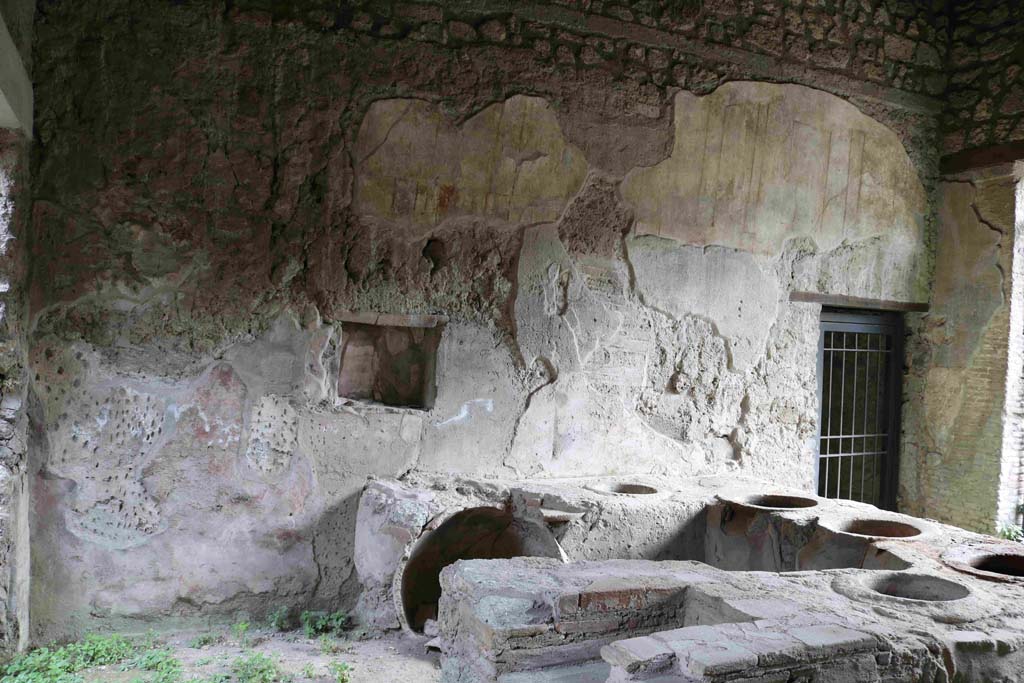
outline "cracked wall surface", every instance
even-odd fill
[[[940,187],[940,205],[935,278],[930,312],[914,320],[907,357],[909,366],[904,393],[904,455],[901,459],[900,503],[902,510],[986,533],[994,533],[998,521],[1008,521],[998,512],[1002,482],[1003,418],[1010,332],[1011,275],[1013,263],[1016,180],[1005,168],[947,179]]]
[[[680,479],[732,471],[810,488],[815,433],[818,305],[788,301],[794,291],[925,302],[931,263],[928,194],[934,176],[937,116],[927,101],[929,69],[906,66],[899,77],[841,67],[784,72],[798,84],[774,85],[744,54],[760,23],[736,21],[736,41],[713,28],[725,2],[702,17],[709,29],[673,25],[669,16],[531,3],[473,8],[369,2],[337,14],[312,1],[301,11],[244,2],[213,8],[146,3],[52,3],[40,10],[37,23],[38,108],[29,298],[31,308],[32,640],[71,637],[102,621],[115,627],[157,617],[229,619],[238,611],[351,605],[360,589],[352,554],[357,498],[368,477],[432,473],[513,478],[651,473]],[[345,328],[362,313],[445,316],[436,356],[436,398],[430,410],[389,408],[338,393]],[[855,11],[875,47],[928,16]],[[674,36],[692,33],[741,46],[726,64],[672,48]],[[841,57],[847,19],[835,18],[836,34],[806,40]],[[743,130],[771,141],[772,165],[761,168]],[[689,125],[688,117],[730,111],[718,133]],[[821,186],[809,185],[807,159],[828,162]],[[680,164],[705,147],[717,167]],[[709,222],[679,220],[689,209],[715,211]],[[778,111],[801,117],[799,135],[783,125]]]

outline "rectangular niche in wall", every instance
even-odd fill
[[[436,356],[445,319],[435,316],[370,315],[350,315],[342,321],[338,392],[340,397],[398,407],[429,409],[433,406],[436,394]]]

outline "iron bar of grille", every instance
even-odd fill
[[[882,440],[876,448],[887,448],[889,423],[886,419],[886,402],[892,400],[888,394],[887,388],[886,373],[889,367],[889,356],[880,356],[880,370],[877,381],[878,411],[876,430],[884,433],[878,438]],[[882,478],[885,473],[884,462],[885,454],[875,457],[875,464],[877,468],[875,479],[875,499],[881,502],[882,492]],[[883,337],[879,339],[880,348],[888,348],[887,338]]]
[[[862,430],[864,434],[868,433],[869,398],[870,390],[869,386],[870,380],[870,375],[871,355],[865,355],[865,387],[864,396],[863,425]],[[865,487],[865,474],[867,458],[861,458],[861,473],[860,488],[858,500],[862,502],[867,502]],[[868,437],[863,437],[861,442],[862,448],[866,447]],[[869,350],[874,337],[868,337],[867,342]]]
[[[860,334],[853,334],[853,349],[851,353],[852,359],[852,371],[851,408],[850,431],[855,433],[857,422],[858,386],[858,370],[859,356],[858,351],[860,339]],[[853,462],[855,458],[849,457],[847,461],[849,468],[849,473],[847,486],[846,499],[853,499],[852,480],[853,482]],[[856,439],[852,436],[849,444],[848,453],[856,449]],[[841,489],[838,496],[842,496]]]
[[[822,404],[827,399],[830,406],[832,399],[835,353],[831,350],[822,352],[828,357],[828,381],[822,392]],[[827,489],[830,464],[829,460],[825,460],[825,467],[822,475],[819,460],[819,495],[827,496]],[[827,409],[823,414],[827,415],[826,436],[831,439],[832,411]],[[827,454],[831,452],[831,442],[824,442],[824,450],[819,445],[819,452],[823,451]],[[833,341],[834,332],[829,331],[824,333],[825,341]],[[827,343],[827,347],[832,345]]]
[[[839,413],[840,417],[839,434],[845,434],[845,425],[846,371],[846,341],[847,333],[843,332],[843,347],[844,351],[841,353],[842,363],[842,367],[840,377],[841,384]],[[841,490],[842,462],[840,458],[837,469],[837,477],[835,495],[834,497],[838,498]],[[844,441],[840,441],[840,453],[842,453],[844,446]]]

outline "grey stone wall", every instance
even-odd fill
[[[816,416],[817,305],[790,303],[791,290],[913,301],[928,299],[938,111],[924,44],[942,18],[907,3],[881,7],[705,4],[693,17],[635,5],[363,3],[358,5],[233,3],[226,7],[117,1],[41,4],[36,27],[37,107],[29,294],[31,319],[32,641],[72,636],[97,625],[128,627],[150,618],[225,618],[274,608],[350,605],[359,589],[352,558],[356,501],[366,478],[419,471],[515,478],[647,473],[682,478],[736,471],[810,488]],[[431,410],[386,407],[338,395],[338,360],[347,320],[364,313],[445,316],[437,360],[437,397]]]
[[[951,4],[952,31],[949,58],[949,84],[944,126],[944,152],[948,154],[970,149],[1024,141],[1024,62],[1021,49],[1024,39],[1024,7],[1019,3],[994,0],[959,0]]]
[[[23,133],[4,129],[0,133],[0,657],[26,641],[28,622],[29,579],[29,503],[26,459],[28,443],[26,405],[27,375],[26,311],[27,233],[31,209],[30,160],[30,142]],[[35,3],[24,0],[8,0],[0,3],[0,13],[27,71],[31,74],[32,31]]]
[[[26,638],[28,622],[28,559],[29,555],[27,454],[28,438],[25,406],[27,383],[25,282],[26,235],[30,203],[28,175],[28,155],[29,143],[21,132],[0,131],[0,606],[0,652],[10,651]]]

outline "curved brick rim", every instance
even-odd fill
[[[897,520],[885,519],[851,519],[839,525],[839,531],[849,534],[874,538],[911,538],[921,535],[922,530],[915,525]]]
[[[665,491],[645,480],[639,479],[620,479],[600,482],[586,485],[584,489],[607,495],[643,498],[663,497],[671,494],[671,491]]]
[[[774,490],[766,492],[748,493],[741,495],[717,495],[716,498],[724,503],[769,512],[818,512],[821,506],[821,500],[802,493],[792,493]]]
[[[902,515],[887,514],[879,510],[877,514],[850,514],[831,516],[821,519],[820,525],[833,533],[878,541],[891,541],[914,542],[924,540],[936,533],[935,527],[923,520]]]
[[[804,496],[775,493],[753,494],[740,502],[745,505],[757,508],[771,510],[803,510],[817,507],[820,503],[816,499]]]
[[[1010,583],[1024,583],[1024,548],[1019,548],[1009,544],[991,544],[978,546],[956,546],[944,553],[941,559],[950,568],[988,581]]]
[[[903,571],[876,572],[839,575],[833,582],[831,587],[838,593],[856,601],[873,605],[880,610],[891,611],[894,617],[903,612],[910,612],[947,624],[967,623],[1002,612],[1003,606],[979,587],[965,584],[934,574]]]

